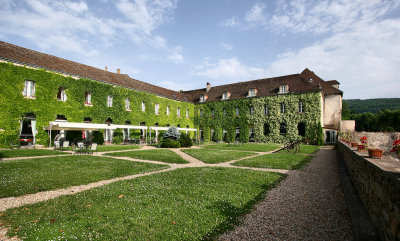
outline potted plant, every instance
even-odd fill
[[[392,150],[389,152],[393,152],[400,156],[400,138],[394,141]]]
[[[357,142],[353,141],[352,140],[350,144],[351,146],[352,147],[357,147]]]
[[[376,148],[368,148],[368,154],[370,158],[381,159],[383,154],[383,150]]]
[[[357,150],[360,151],[367,151],[368,149],[368,145],[367,138],[368,137],[364,136],[360,138],[361,144],[362,145],[357,145]]]

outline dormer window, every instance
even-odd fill
[[[225,92],[224,94],[223,92],[222,99],[222,100],[226,100],[230,98],[231,94],[230,92]]]
[[[64,101],[64,103],[67,99],[66,92],[65,93],[65,88],[63,87],[59,87],[59,92],[58,90],[57,99],[60,101]]]
[[[288,93],[289,91],[289,86],[287,85],[280,85],[279,92],[281,94]]]
[[[199,102],[205,102],[205,95],[204,94],[200,96],[200,98]]]
[[[254,89],[249,89],[248,92],[248,97],[255,97],[257,93],[257,90],[253,88]]]

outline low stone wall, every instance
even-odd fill
[[[383,150],[388,154],[392,148],[393,147],[393,143],[395,140],[400,138],[400,132],[351,132],[351,136],[354,141],[359,142],[361,137],[366,136],[368,141],[368,145],[371,147],[375,147]]]
[[[347,145],[339,141],[337,144],[339,153],[342,157],[347,170],[362,201],[368,210],[370,216],[377,229],[377,233],[382,240],[400,240],[400,162],[390,159],[372,159],[368,158],[367,154],[353,150]]]

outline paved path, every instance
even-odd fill
[[[297,172],[293,172],[275,188],[267,192],[266,197],[259,203],[253,207],[252,212],[243,217],[239,226],[219,237],[220,240],[354,240],[354,236],[349,215],[342,190],[338,170],[335,151],[330,148],[322,148],[308,165]]]

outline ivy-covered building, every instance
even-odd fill
[[[301,74],[297,74],[212,87],[208,82],[204,89],[181,92],[174,91],[133,79],[119,70],[115,73],[60,58],[24,48],[0,41],[0,147],[8,147],[24,138],[29,138],[36,144],[49,145],[50,132],[54,138],[61,130],[77,130],[87,137],[97,130],[103,133],[106,141],[129,139],[133,136],[144,136],[146,127],[159,127],[176,126],[189,129],[198,129],[200,138],[206,141],[233,141],[284,142],[290,139],[295,140],[304,139],[315,140],[319,123],[324,128],[327,142],[333,142],[336,131],[340,128],[342,92],[338,89],[339,83],[335,81],[325,81],[306,68]],[[50,130],[53,123],[65,123],[55,132]]]

